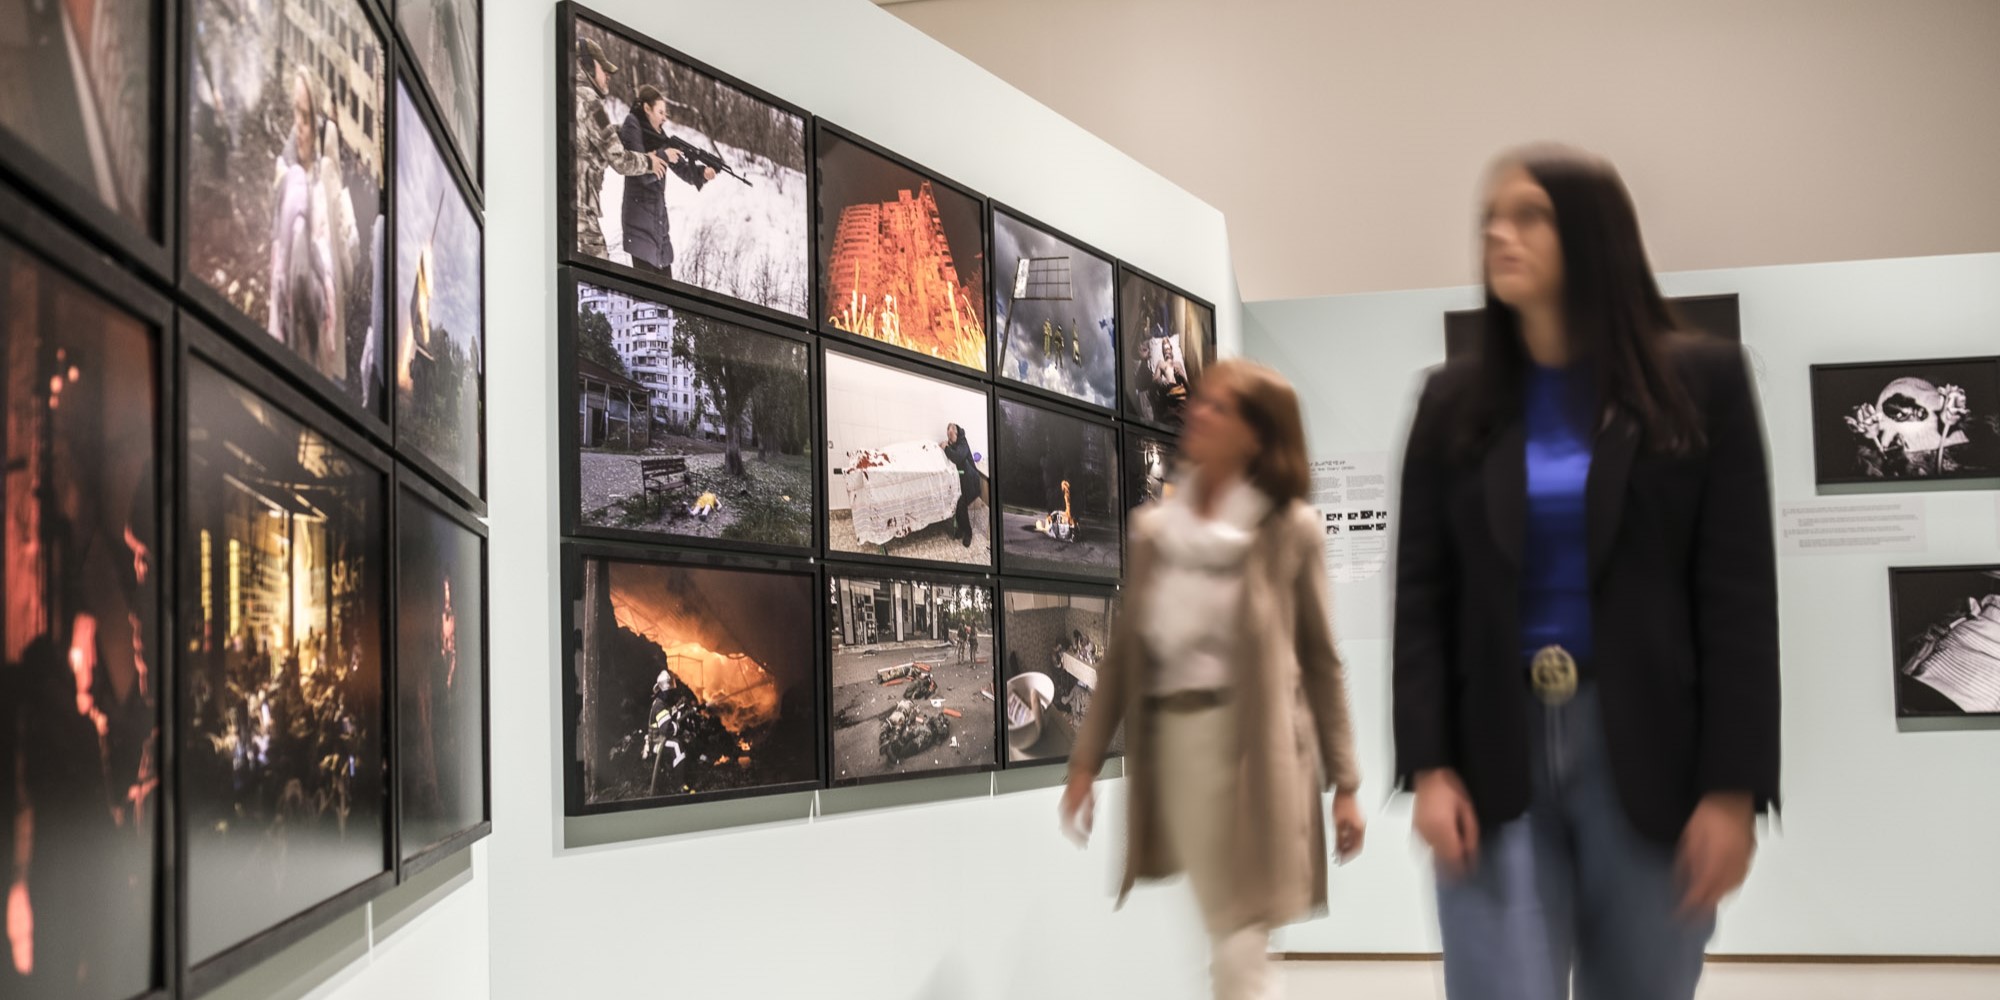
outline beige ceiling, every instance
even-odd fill
[[[1472,281],[1472,201],[1480,169],[1497,149],[1550,137],[1588,145],[1618,162],[1638,200],[1657,268],[1679,270],[2000,250],[2000,0],[1404,0],[877,0],[890,10],[1224,211],[1245,300],[1452,285]]]

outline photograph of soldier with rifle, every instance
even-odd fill
[[[807,313],[809,233],[803,116],[694,66],[659,46],[580,18],[575,22],[574,129],[575,251],[582,256],[629,267],[649,280],[693,287],[801,318]]]

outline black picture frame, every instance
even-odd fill
[[[1152,499],[1145,495],[1143,470],[1135,459],[1144,456],[1138,449],[1142,442],[1155,441],[1164,445],[1168,459],[1167,472],[1170,479],[1174,471],[1174,459],[1178,452],[1179,441],[1177,436],[1139,425],[1121,423],[1119,428],[1121,437],[1121,470],[1124,491],[1125,523],[1129,526],[1136,512]]]
[[[835,789],[906,782],[992,772],[1003,768],[1002,714],[999,708],[999,658],[997,654],[1000,628],[999,580],[989,575],[945,572],[920,568],[891,567],[841,560],[828,560],[818,596],[824,618],[819,637],[824,645],[822,679],[823,758],[828,789]],[[919,583],[933,586],[972,587],[986,590],[993,638],[987,645],[990,659],[986,674],[987,689],[995,696],[987,705],[993,716],[990,731],[991,760],[977,764],[940,767],[914,771],[839,777],[835,741],[836,648],[832,635],[836,623],[831,611],[834,588],[839,580],[859,580],[880,583]]]
[[[190,939],[188,837],[177,836],[176,948],[184,994],[201,995],[272,957],[384,893],[395,884],[397,860],[393,826],[395,793],[391,779],[392,730],[395,724],[391,615],[385,606],[379,625],[382,656],[382,731],[378,734],[383,764],[383,797],[378,870],[355,884],[294,913],[198,962],[192,958]],[[180,348],[178,355],[179,405],[175,414],[175,468],[187,468],[188,395],[185,384],[192,363],[204,363],[350,454],[367,469],[380,475],[381,530],[378,558],[385,569],[390,565],[391,485],[393,466],[388,454],[243,351],[185,309],[179,314]],[[189,678],[180,661],[178,647],[172,666],[177,746],[187,702]],[[175,810],[185,824],[188,814],[185,785],[176,759]],[[177,624],[177,645],[185,646],[186,623]],[[178,485],[184,491],[192,486],[183,475]],[[177,575],[184,571],[178,561],[171,570]]]
[[[810,111],[660,42],[648,35],[572,0],[565,0],[557,5],[555,75],[557,196],[556,259],[558,264],[581,267],[661,291],[713,305],[749,313],[763,319],[795,327],[813,328],[819,265],[814,248],[815,132]],[[798,314],[585,253],[577,249],[576,188],[574,139],[576,132],[574,78],[577,21],[585,21],[767,105],[800,120],[803,139],[803,168],[805,263],[805,312]]]
[[[827,768],[826,752],[825,663],[823,656],[825,578],[820,566],[809,560],[771,556],[734,555],[710,550],[597,541],[564,541],[561,545],[561,649],[564,816],[577,817],[812,791],[825,787]],[[809,696],[813,704],[811,744],[816,759],[813,779],[668,796],[660,795],[594,804],[586,800],[584,765],[579,758],[580,716],[584,704],[579,687],[579,665],[584,640],[581,607],[584,597],[584,563],[591,559],[656,566],[786,576],[804,580],[811,589],[811,627]]]
[[[1890,567],[1888,571],[1892,638],[1892,671],[1895,713],[1899,719],[1926,718],[2000,718],[2000,706],[1992,710],[1968,710],[1958,707],[1948,696],[1908,674],[1907,668],[1922,646],[1926,634],[1942,624],[1950,613],[1962,617],[1971,609],[1963,605],[1953,609],[1951,597],[1985,601],[1988,597],[1973,597],[1976,590],[2000,597],[2000,563],[1988,564]],[[1917,593],[1927,579],[1961,577],[1958,581],[1944,580],[1945,592]],[[1996,677],[2000,677],[2000,660],[1994,666]],[[1981,576],[1987,580],[1983,585],[1976,582]]]
[[[148,7],[152,16],[150,54],[153,61],[146,118],[155,125],[149,148],[152,218],[143,226],[112,209],[62,167],[40,153],[24,137],[0,125],[0,177],[15,184],[57,217],[121,260],[159,282],[173,281],[178,251],[178,157],[174,154],[180,121],[172,111],[180,106],[178,44],[181,0],[154,0]]]
[[[1734,343],[1742,341],[1740,299],[1737,293],[1715,294],[1673,297],[1666,300],[1684,327]],[[1447,361],[1477,353],[1484,310],[1476,308],[1465,310],[1451,310],[1444,313],[1444,327]]]
[[[129,1000],[164,1000],[178,994],[181,975],[179,956],[181,863],[178,804],[178,719],[172,668],[177,640],[173,612],[178,599],[176,566],[180,495],[178,426],[179,388],[175,375],[180,346],[175,310],[171,302],[137,276],[112,264],[109,253],[64,222],[34,206],[42,192],[27,193],[0,181],[0,235],[39,264],[82,287],[152,329],[154,349],[152,377],[156,401],[152,445],[154,457],[154,571],[159,582],[154,596],[161,683],[154,712],[160,781],[154,813],[153,932],[145,945],[152,949],[150,983]]]
[[[381,259],[383,298],[375,319],[383,374],[376,411],[356,401],[347,391],[284,345],[195,273],[190,250],[194,131],[189,120],[194,112],[193,100],[183,100],[169,117],[177,141],[173,158],[176,184],[170,197],[176,199],[175,218],[179,224],[174,245],[176,289],[181,306],[205,326],[229,337],[316,400],[362,430],[372,442],[387,447],[393,443],[393,377],[390,360],[394,351],[394,232],[396,216],[394,173],[397,151],[394,119],[397,75],[396,46],[380,0],[327,0],[350,4],[360,11],[381,49],[382,182],[381,187],[383,238]],[[205,0],[174,0],[179,16],[174,73],[185,74],[196,64],[196,8]]]
[[[974,189],[821,117],[814,120],[815,134],[812,145],[812,233],[815,282],[812,301],[812,326],[824,337],[892,352],[950,374],[992,381],[994,374],[995,353],[991,327],[989,285],[993,279],[989,259],[991,215],[988,199]],[[825,185],[821,163],[830,139],[853,146],[974,203],[980,231],[973,246],[982,257],[980,264],[981,284],[975,301],[986,342],[980,369],[975,368],[839,329],[825,313],[826,298],[833,280],[828,274],[830,262],[823,259],[821,234],[838,221],[826,218],[823,205]]]
[[[1187,393],[1190,398],[1199,385],[1202,372],[1219,361],[1219,316],[1213,303],[1120,259],[1118,268],[1117,323],[1120,340],[1120,393],[1119,416],[1128,423],[1149,428],[1171,435],[1179,432],[1178,421],[1141,413],[1133,396],[1139,389],[1130,372],[1135,359],[1132,351],[1143,335],[1133,328],[1133,318],[1128,314],[1126,288],[1128,279],[1149,283],[1206,311],[1208,315],[1208,328],[1199,359],[1187,353]]]
[[[1815,485],[1822,487],[1866,484],[1888,488],[1892,483],[1908,489],[1935,488],[1939,483],[1966,489],[1968,484],[2000,484],[2000,355],[1951,358],[1815,364],[1809,368]],[[1964,445],[1978,464],[1921,475],[1870,475],[1857,471],[1852,461],[1842,462],[1842,446],[1855,440],[1842,407],[1853,404],[1860,398],[1833,385],[1859,374],[1868,374],[1868,383],[1886,388],[1893,380],[1911,377],[1927,379],[1939,385],[1955,369],[1980,381],[1964,385],[1979,423],[1961,425],[1968,437]],[[1860,400],[1873,407],[1874,400]]]
[[[567,537],[681,546],[763,554],[812,556],[822,550],[826,481],[820,351],[812,334],[716,306],[705,300],[686,298],[642,284],[573,266],[558,269],[558,429],[562,535]],[[757,541],[740,541],[586,524],[583,517],[582,444],[578,326],[583,284],[659,306],[700,315],[804,347],[810,457],[807,543],[795,546]]]
[[[1006,389],[997,390],[995,403],[993,512],[998,526],[994,537],[1001,574],[1007,577],[1106,582],[1122,580],[1125,563],[1125,528],[1127,512],[1124,495],[1123,436],[1117,423],[1078,408]],[[1110,494],[1112,546],[1117,556],[1112,566],[1069,571],[1009,550],[1008,539],[1019,533],[1006,525],[1003,478],[998,470],[1017,467],[1018,457],[1008,455],[1011,422],[1007,419],[1007,406],[1017,406],[1097,430],[1108,436],[1109,481],[1104,484]]]
[[[477,85],[474,89],[473,101],[478,110],[469,150],[456,130],[448,126],[444,129],[450,154],[457,157],[459,168],[475,195],[475,204],[484,207],[484,146],[485,130],[483,110],[486,79],[486,66],[484,46],[486,0],[470,0],[474,6],[473,47],[472,58],[476,67]],[[403,20],[406,8],[412,6],[412,0],[371,0],[390,5],[393,9],[385,10],[398,46],[398,63],[411,68],[412,90],[429,108],[435,121],[445,122],[444,107],[423,60],[418,57],[417,44],[406,30]]]
[[[997,201],[989,201],[987,228],[988,324],[999,322],[996,306],[1002,283],[994,268],[997,257],[1001,216],[1059,242],[1084,255],[1098,259],[1105,265],[1109,279],[1108,291],[1110,320],[1108,356],[1112,358],[1110,401],[1101,404],[1007,374],[1008,330],[987,330],[992,349],[991,377],[996,386],[1093,411],[1107,417],[1118,417],[1123,396],[1123,377],[1126,369],[1121,333],[1118,323],[1119,285],[1119,262],[1117,258],[1029,215]]]
[[[1015,759],[1009,738],[1011,728],[1007,723],[1007,712],[1004,692],[1011,679],[1006,665],[1018,639],[1009,632],[1007,626],[1009,596],[1018,593],[1072,597],[1095,597],[1106,601],[1106,632],[1104,646],[1107,651],[1121,607],[1122,588],[1111,584],[1055,579],[1029,579],[1002,577],[997,612],[999,634],[996,661],[997,697],[1001,706],[997,711],[1001,728],[1001,743],[1006,770],[1033,769],[1068,763],[1070,754]],[[1106,759],[1125,756],[1125,749],[1121,737],[1107,748]]]
[[[402,523],[406,501],[427,507],[476,539],[479,554],[480,654],[476,669],[481,682],[480,715],[481,792],[482,812],[480,820],[450,835],[412,849],[405,841],[405,767],[409,754],[401,744],[401,697],[404,666],[400,641],[392,645],[390,678],[398,729],[390,735],[391,820],[397,860],[397,883],[403,883],[491,834],[492,826],[491,628],[490,541],[487,525],[446,493],[400,467],[394,474],[395,503],[391,506],[390,533],[393,572],[389,575],[391,632],[400,638],[404,605],[402,591],[403,540]]]
[[[840,340],[822,339],[819,367],[819,414],[822,480],[817,509],[822,552],[826,559],[963,574],[994,572],[998,565],[998,508],[994,499],[993,470],[998,468],[992,440],[997,439],[998,415],[993,390],[988,382],[945,370],[898,351],[879,349],[867,343],[853,344]],[[985,520],[989,543],[988,559],[983,563],[957,562],[833,548],[831,525],[831,481],[842,461],[832,449],[832,373],[828,360],[835,356],[888,368],[906,375],[950,385],[983,396],[989,440],[985,447],[988,470],[984,475],[984,492],[987,511]]]
[[[488,305],[484,259],[485,220],[476,191],[460,165],[447,151],[434,111],[407,88],[408,75],[399,64],[391,89],[392,115],[401,111],[400,93],[410,93],[412,108],[417,112],[441,162],[479,232],[480,249],[478,331],[475,340],[477,360],[475,381],[477,392],[476,446],[477,482],[467,482],[428,453],[411,437],[407,415],[401,409],[402,394],[399,381],[402,328],[400,256],[401,252],[401,206],[395,194],[403,153],[401,129],[393,130],[395,137],[388,180],[393,209],[387,243],[386,306],[391,314],[386,347],[398,361],[385,366],[385,393],[393,414],[395,455],[479,516],[487,514],[485,499],[490,468],[487,428]]]

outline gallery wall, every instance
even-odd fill
[[[2000,956],[2000,870],[1992,862],[1993,831],[2000,828],[1997,727],[1902,732],[1895,714],[1888,566],[2000,562],[2000,504],[1991,490],[1914,492],[1927,521],[1927,542],[1920,552],[1780,556],[1784,699],[1784,802],[1741,897],[1725,907],[1712,954]],[[1660,280],[1669,295],[1739,294],[1743,339],[1757,373],[1772,461],[1775,501],[1780,505],[1815,497],[1807,367],[1819,363],[1991,355],[2000,341],[2000,253],[1665,274]],[[1246,353],[1281,368],[1301,386],[1314,453],[1388,451],[1396,462],[1423,370],[1444,360],[1443,313],[1478,305],[1477,289],[1459,288],[1253,303],[1245,311]],[[1336,620],[1343,633],[1369,805],[1377,808],[1367,854],[1334,874],[1332,916],[1285,931],[1276,947],[1293,952],[1429,952],[1437,949],[1429,876],[1411,835],[1407,798],[1385,804],[1391,767],[1387,644],[1383,623],[1359,616],[1386,614],[1387,573],[1371,583],[1336,586]]]

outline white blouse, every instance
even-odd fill
[[[1205,518],[1195,510],[1193,482],[1182,482],[1161,505],[1154,527],[1156,560],[1149,603],[1143,610],[1141,631],[1158,667],[1149,684],[1150,695],[1165,695],[1192,690],[1216,690],[1230,687],[1245,563],[1257,526],[1272,508],[1270,498],[1248,481],[1238,479],[1222,489],[1213,517]]]

